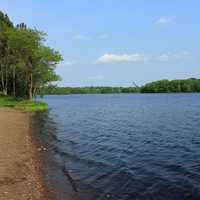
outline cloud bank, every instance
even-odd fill
[[[182,52],[172,53],[166,53],[158,55],[148,54],[141,54],[137,53],[133,54],[115,54],[107,53],[100,57],[96,59],[96,64],[116,63],[137,62],[156,61],[167,61],[184,59],[189,57],[190,55],[190,53],[186,51],[180,51]]]

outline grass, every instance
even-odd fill
[[[48,105],[46,103],[42,102],[33,101],[17,99],[9,96],[0,96],[0,107],[11,107],[22,111],[29,112],[33,112],[46,111],[48,109]]]

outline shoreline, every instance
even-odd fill
[[[32,127],[32,122],[33,114],[29,113],[25,113],[11,108],[0,108],[0,200],[9,200],[13,199],[18,200],[47,200],[52,199],[52,194],[46,186],[43,180],[43,169],[43,164],[37,144],[34,140],[33,132]]]
[[[97,199],[97,194],[95,190],[87,184],[83,184],[79,178],[74,176],[69,167],[66,163],[66,158],[63,157],[63,153],[59,146],[60,142],[56,135],[56,127],[51,124],[55,123],[49,118],[48,113],[36,113],[33,118],[32,122],[33,137],[33,141],[36,145],[36,147],[40,149],[38,157],[41,159],[40,165],[41,163],[40,172],[41,176],[46,188],[51,192],[47,193],[52,195],[50,199],[57,200],[80,200]]]

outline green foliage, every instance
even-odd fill
[[[12,23],[7,15],[0,11],[0,24],[2,29],[2,26],[13,27],[13,23]]]
[[[26,112],[39,112],[48,110],[48,106],[47,104],[43,102],[32,101],[26,100],[22,100],[24,101],[19,101],[15,106],[16,109],[19,109]]]
[[[166,80],[157,81],[150,83],[148,83],[141,87],[140,89],[141,93],[162,93],[179,92],[200,92],[200,79],[190,78],[191,79],[179,80],[170,80],[172,81]]]
[[[55,94],[59,95],[64,94],[100,94],[117,93],[134,93],[138,92],[138,88],[134,87],[65,87],[47,86],[49,87],[44,87],[42,91],[41,89],[41,95],[50,94]]]
[[[41,96],[42,95],[49,94],[55,95],[54,94],[58,95],[67,94],[96,94],[117,93],[160,93],[181,92],[200,92],[200,79],[190,78],[191,79],[181,80],[171,80],[173,81],[166,80],[162,80],[149,83],[145,84],[144,86],[138,87],[139,86],[131,87],[59,87],[51,85],[47,87],[43,87],[40,91]]]
[[[50,82],[59,80],[59,76],[55,74],[55,69],[58,63],[62,60],[62,56],[58,52],[53,49],[48,47],[44,45],[45,38],[45,34],[42,32],[35,29],[28,28],[24,23],[14,26],[12,22],[9,20],[8,16],[0,12],[0,90],[3,94],[32,99],[42,87],[49,84]]]
[[[48,105],[46,103],[42,102],[32,101],[19,99],[8,96],[0,96],[0,107],[10,107],[21,110],[22,111],[29,112],[33,112],[46,111],[48,109]]]

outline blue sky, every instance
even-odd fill
[[[23,22],[32,27],[36,27],[41,30],[45,31],[48,35],[46,43],[61,52],[64,58],[64,60],[57,69],[58,74],[62,77],[62,81],[58,85],[73,86],[110,85],[115,86],[126,86],[131,85],[133,81],[140,85],[153,80],[164,79],[172,79],[194,77],[200,78],[200,16],[199,12],[200,4],[200,0],[170,0],[166,1],[160,0],[92,0],[61,0],[57,1],[43,0],[2,0],[0,3],[0,9],[7,13],[15,23]]]

